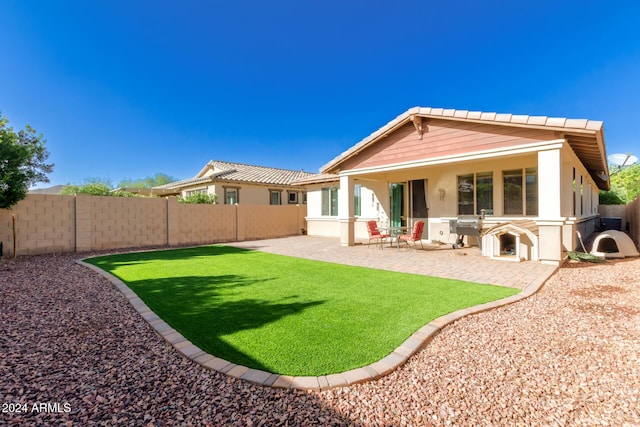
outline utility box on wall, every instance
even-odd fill
[[[621,231],[622,229],[622,221],[621,217],[604,217],[606,218],[601,218],[601,223],[600,221],[601,229],[604,230],[614,230]]]

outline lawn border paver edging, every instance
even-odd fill
[[[154,331],[183,356],[204,367],[251,383],[267,387],[306,390],[326,390],[371,381],[387,375],[399,368],[412,356],[423,348],[446,326],[468,315],[476,314],[513,303],[525,299],[538,292],[545,282],[559,267],[559,266],[549,275],[541,275],[531,282],[518,294],[498,300],[459,310],[445,315],[433,320],[414,333],[391,353],[379,361],[366,366],[343,372],[316,377],[310,376],[302,376],[298,377],[276,374],[236,364],[209,354],[192,343],[158,316],[121,280],[98,267],[83,261],[92,257],[76,260],[76,263],[90,269],[104,277],[115,286]]]

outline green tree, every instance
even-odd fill
[[[0,208],[9,209],[25,197],[30,186],[39,182],[49,182],[47,174],[52,172],[54,165],[46,162],[50,153],[45,148],[46,139],[27,124],[24,130],[15,131],[12,127],[8,126],[8,120],[0,114]]]
[[[119,188],[152,188],[158,186],[167,184],[172,182],[177,181],[177,179],[166,174],[161,173],[157,173],[153,176],[149,176],[145,178],[136,180],[126,179],[121,181],[118,185]]]
[[[610,177],[611,191],[600,191],[600,204],[625,204],[630,202],[640,195],[640,162],[634,165],[625,167],[618,171],[613,173]],[[615,172],[616,166],[610,165],[610,170]]]
[[[621,205],[626,204],[620,197],[619,195],[612,191],[599,191],[599,204],[604,205]]]
[[[217,195],[213,194],[212,195],[204,193],[195,193],[197,194],[192,194],[183,198],[182,196],[178,198],[179,203],[202,204],[215,204],[217,200]]]
[[[74,195],[77,194],[86,194],[100,196],[107,196],[114,195],[110,192],[114,189],[109,179],[103,179],[92,178],[85,180],[85,184],[79,185],[67,184],[60,192],[60,194]]]

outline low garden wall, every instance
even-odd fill
[[[26,255],[170,245],[186,245],[280,237],[301,234],[305,228],[306,205],[207,205],[179,204],[176,198],[127,198],[80,195],[75,196],[30,194],[10,210],[0,209],[0,240],[4,257]]]

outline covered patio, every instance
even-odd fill
[[[490,113],[449,109],[416,107],[408,110],[336,157],[320,169],[321,174],[298,183],[308,188],[308,235],[339,237],[341,246],[351,246],[366,233],[366,221],[375,220],[380,227],[409,228],[421,220],[424,224],[423,241],[452,243],[459,237],[450,228],[450,221],[466,217],[482,217],[484,228],[526,220],[533,223],[535,231],[520,249],[517,261],[531,259],[559,266],[568,251],[576,249],[576,230],[587,236],[596,229],[598,212],[598,191],[609,189],[603,123],[594,120]],[[477,244],[472,237],[466,244]]]

